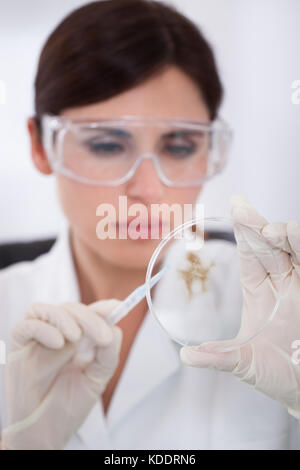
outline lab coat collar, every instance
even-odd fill
[[[54,262],[49,265],[49,278],[52,279],[52,283],[47,282],[44,286],[45,294],[43,297],[49,296],[49,302],[51,303],[76,302],[80,302],[80,291],[73,258],[70,240],[70,232],[68,223],[66,221],[62,226],[59,236],[50,254]]]

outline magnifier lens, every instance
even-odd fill
[[[254,294],[251,301],[256,313],[252,320],[246,325],[242,323],[243,300],[243,285],[246,281],[244,268],[241,268],[235,237],[230,219],[222,218],[198,218],[190,221],[177,228],[164,239],[155,250],[149,263],[146,278],[147,301],[150,311],[163,329],[174,341],[182,345],[199,345],[203,342],[213,341],[234,340],[234,346],[230,347],[231,350],[239,347],[254,338],[272,319],[276,313],[281,295],[281,282],[276,292],[267,285],[268,293],[267,311],[260,304],[259,297]],[[277,274],[280,282],[280,273],[276,257],[269,244],[258,231],[247,226],[239,225],[239,243],[248,259],[261,260],[272,267],[272,275]],[[150,285],[150,278],[162,269],[166,270],[158,282],[151,290]],[[251,272],[247,281],[251,283]]]

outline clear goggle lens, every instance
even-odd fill
[[[50,155],[54,168],[69,176],[90,184],[111,184],[124,182],[132,176],[144,158],[151,157],[160,178],[167,184],[181,186],[198,185],[218,172],[225,164],[231,139],[231,133],[225,125],[199,125],[169,120],[161,122],[146,122],[132,119],[122,121],[106,121],[94,123],[78,123],[61,126],[52,138]]]

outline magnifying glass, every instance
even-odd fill
[[[231,220],[227,218],[219,217],[201,218],[197,217],[179,226],[160,242],[153,254],[148,265],[145,284],[147,301],[150,311],[165,333],[174,341],[183,346],[194,346],[210,341],[233,340],[229,347],[220,347],[220,352],[237,349],[254,339],[272,320],[277,312],[282,294],[282,281],[277,258],[274,251],[264,237],[254,228],[241,224],[238,228],[242,238],[238,243],[246,248],[247,256],[261,260],[262,256],[272,262],[273,273],[278,274],[279,284],[268,296],[268,311],[260,304],[259,296],[253,295],[251,301],[256,313],[253,323],[244,328],[242,315],[243,307],[243,289],[238,251]],[[151,286],[151,277],[158,272],[163,272],[155,286]]]

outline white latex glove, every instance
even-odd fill
[[[243,196],[232,196],[231,201],[231,211],[237,243],[241,273],[241,280],[243,291],[243,306],[241,328],[236,338],[231,341],[210,342],[194,347],[183,347],[180,352],[181,359],[185,364],[198,367],[205,367],[230,372],[243,381],[251,385],[273,399],[278,401],[285,406],[290,414],[300,420],[300,363],[292,360],[295,345],[300,344],[300,223],[294,221],[287,223],[269,223],[260,215]],[[233,345],[239,338],[246,337],[255,328],[255,324],[261,324],[260,315],[270,314],[274,305],[274,289],[278,289],[278,265],[284,279],[283,284],[284,295],[274,318],[261,332],[255,339],[237,350],[228,352],[219,352],[213,351],[216,347]],[[256,254],[259,260],[249,248],[235,223],[241,223],[254,229],[265,237],[271,245],[278,261],[276,269],[274,265],[274,260],[263,247],[258,248]]]
[[[63,449],[69,440],[83,422],[102,393],[117,367],[122,336],[121,328],[109,325],[105,318],[121,301],[110,299],[86,306],[79,303],[66,303],[56,306],[39,303],[33,304],[25,315],[25,319],[16,324],[11,333],[11,349],[5,369],[5,380],[8,427],[2,431],[2,448],[15,450],[55,450]],[[76,357],[79,347],[83,342],[94,346],[89,363],[80,363]]]

